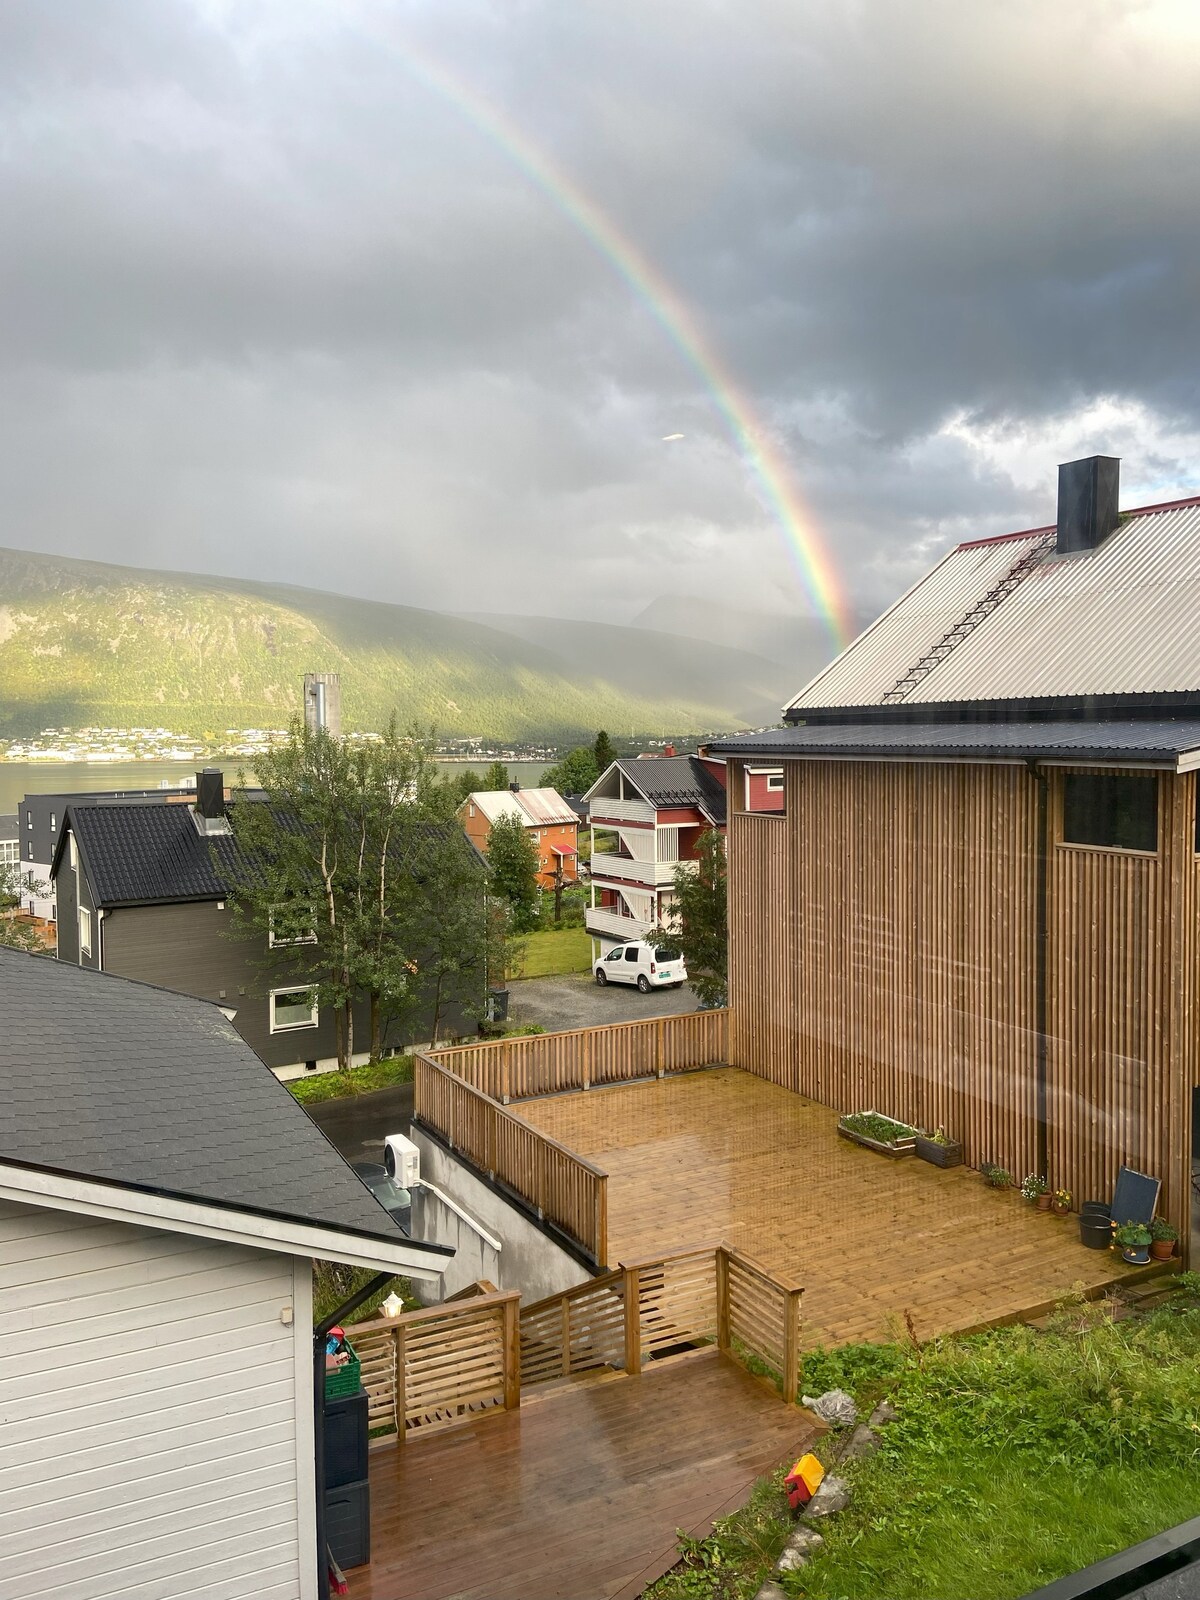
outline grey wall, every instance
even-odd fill
[[[65,850],[60,871],[55,881],[55,897],[58,905],[57,950],[58,959],[94,968],[100,966],[105,930],[104,923],[97,912],[85,874],[81,867],[77,870],[71,869],[69,854]],[[92,913],[92,951],[90,956],[84,956],[81,964],[78,937],[78,908],[81,903]]]
[[[465,1246],[462,1268],[456,1256],[445,1276],[444,1293],[449,1295],[481,1276],[489,1278],[500,1289],[518,1289],[527,1305],[588,1280],[593,1274],[567,1251],[557,1244],[517,1207],[505,1200],[415,1123],[409,1134],[420,1150],[422,1180],[432,1181],[501,1242],[501,1252],[479,1252],[477,1243],[469,1243],[461,1220],[430,1196],[422,1199],[419,1213],[414,1203],[413,1234],[430,1242]],[[480,1261],[491,1255],[490,1270],[477,1269]],[[445,1229],[445,1237],[436,1231],[420,1232],[420,1226]]]

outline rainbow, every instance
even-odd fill
[[[566,219],[576,227],[625,281],[704,385],[737,448],[754,475],[781,528],[792,566],[837,648],[842,649],[852,636],[847,603],[833,562],[812,517],[799,499],[780,451],[733,376],[706,341],[691,312],[668,281],[630,238],[503,113],[425,54],[392,38],[386,44],[411,74],[463,116],[484,137],[504,153]]]

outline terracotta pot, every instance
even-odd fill
[[[1042,1194],[1037,1197],[1036,1202],[1036,1208],[1040,1211],[1046,1211],[1050,1210],[1053,1202],[1051,1194]]]
[[[1070,1209],[1069,1205],[1061,1203],[1057,1201],[1053,1201],[1052,1205],[1052,1209],[1055,1215],[1064,1216],[1068,1214]]]
[[[1156,1240],[1151,1243],[1150,1252],[1153,1259],[1163,1261],[1171,1259],[1174,1252],[1174,1241],[1168,1240]]]

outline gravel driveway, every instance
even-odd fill
[[[660,990],[643,995],[634,986],[612,984],[600,989],[590,973],[514,981],[510,985],[509,1023],[524,1025],[539,1024],[549,1032],[693,1012],[700,1007],[690,987]]]

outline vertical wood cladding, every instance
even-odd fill
[[[996,1160],[1020,1176],[1037,1164],[1037,780],[1021,765],[787,762],[785,819],[733,813],[729,827],[731,1056],[735,1064],[840,1110],[872,1107],[962,1138],[967,1161]],[[1200,873],[1194,850],[1195,777],[1161,776],[1159,853],[1154,857],[1062,844],[1062,770],[1049,769],[1046,961],[1048,1177],[1080,1200],[1107,1195],[1122,1161],[1163,1177],[1165,1210],[1179,1223],[1186,1219],[1190,1088],[1200,1072],[1196,1042],[1200,955],[1195,935]],[[730,772],[730,795],[742,793],[740,773]]]

